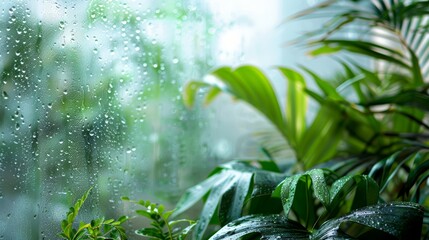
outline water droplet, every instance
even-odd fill
[[[6,91],[2,91],[4,92],[2,94],[4,99],[8,99],[8,95]]]
[[[16,9],[15,5],[14,7],[13,5],[9,10],[9,14],[12,15]]]
[[[65,22],[64,21],[60,21],[59,25],[59,29],[62,30],[64,30],[65,24]]]

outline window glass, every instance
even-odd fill
[[[191,110],[185,109],[181,96],[182,86],[187,80],[202,78],[210,69],[223,65],[255,64],[266,68],[301,60],[291,58],[282,47],[287,35],[297,32],[297,28],[286,29],[280,24],[287,15],[305,6],[307,2],[286,4],[279,0],[249,1],[146,0],[142,1],[110,0],[73,1],[69,0],[6,0],[0,4],[0,239],[55,239],[68,207],[90,187],[95,186],[82,215],[85,219],[103,215],[115,218],[129,211],[120,200],[121,196],[158,201],[172,205],[187,187],[204,178],[215,165],[232,158],[249,156],[256,143],[251,139],[251,128],[265,121],[245,105],[232,105],[230,98],[221,98],[212,106],[205,108],[200,104]],[[285,84],[278,82],[279,90]]]

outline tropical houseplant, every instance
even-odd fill
[[[247,237],[246,239],[297,236],[308,239],[311,231],[311,238],[322,239],[333,237],[352,237],[369,238],[382,235],[418,239],[419,235],[406,235],[400,230],[393,232],[399,218],[404,229],[416,225],[419,233],[422,226],[423,212],[417,205],[398,203],[360,208],[373,204],[400,200],[425,205],[427,197],[426,183],[427,175],[427,133],[428,126],[425,122],[429,104],[427,85],[424,80],[428,73],[427,27],[426,23],[429,7],[429,3],[425,1],[334,1],[324,2],[297,14],[291,18],[330,17],[323,29],[304,35],[305,43],[311,56],[334,55],[343,69],[333,82],[327,80],[305,67],[298,70],[282,67],[278,69],[288,81],[286,109],[282,110],[274,88],[262,71],[252,66],[244,66],[234,69],[227,67],[219,68],[211,73],[219,81],[190,81],[184,90],[184,98],[187,105],[192,106],[199,91],[205,88],[205,102],[210,103],[220,93],[227,93],[255,108],[279,131],[295,154],[298,167],[274,191],[278,176],[282,174],[272,160],[268,169],[265,161],[258,166],[244,161],[230,163],[215,171],[207,180],[188,191],[179,203],[177,213],[184,211],[201,197],[206,201],[193,237],[200,240],[210,221],[224,227],[212,239]],[[271,204],[268,210],[252,211],[252,206],[257,203],[261,195],[261,187],[265,190],[264,197],[279,204]],[[310,123],[306,117],[307,104],[310,99],[320,105],[315,117]],[[370,229],[360,236],[353,225],[342,224],[343,219]],[[350,59],[357,55],[373,63],[367,67]],[[317,90],[307,87],[306,76],[310,77],[317,85]],[[315,227],[337,214],[342,217],[326,222],[317,232]],[[350,30],[358,33],[356,38],[344,37],[343,33]],[[284,216],[268,215],[279,210],[278,205],[283,206]],[[372,213],[377,222],[368,215],[362,216],[361,212]],[[340,204],[335,203],[338,195],[342,191]],[[345,57],[338,57],[339,52],[350,53]],[[380,222],[380,216],[386,215],[391,217]],[[247,168],[232,167],[246,163]],[[261,216],[251,215],[256,212],[265,214]],[[343,211],[341,204],[348,206],[347,210]],[[349,196],[352,186],[357,189]],[[373,212],[373,208],[385,210]],[[262,170],[264,177],[257,176]],[[298,231],[304,235],[293,235]],[[196,188],[205,190],[197,193]],[[421,219],[409,222],[411,218]],[[303,174],[300,170],[310,170]],[[315,168],[322,166],[325,170]],[[238,216],[251,214],[242,218]]]

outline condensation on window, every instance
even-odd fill
[[[188,80],[201,78],[212,68],[226,64],[236,66],[243,63],[249,63],[267,66],[281,63],[283,57],[277,49],[281,43],[277,28],[283,16],[280,0],[259,1],[250,7],[247,1],[147,0],[143,1],[109,0],[74,1],[70,0],[7,0],[0,3],[0,219],[0,239],[56,239],[60,228],[60,222],[71,204],[87,190],[94,187],[82,217],[88,219],[98,216],[118,217],[128,211],[119,198],[124,195],[136,199],[148,199],[173,204],[187,187],[204,178],[213,167],[226,160],[239,156],[242,143],[248,129],[234,119],[242,115],[242,121],[251,125],[255,121],[250,109],[224,106],[230,104],[230,100],[221,107],[203,108],[200,103],[192,110],[185,109],[181,96],[182,86]],[[271,36],[275,36],[274,48],[268,47]]]

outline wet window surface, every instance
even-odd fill
[[[120,200],[121,196],[143,199],[158,199],[173,204],[187,187],[204,178],[213,167],[224,161],[247,153],[242,140],[248,137],[246,124],[255,124],[252,110],[237,108],[229,109],[240,121],[232,119],[231,114],[224,114],[228,109],[198,106],[191,110],[184,108],[181,92],[183,85],[187,80],[202,78],[209,70],[221,65],[250,63],[268,66],[282,62],[285,56],[260,42],[274,41],[274,49],[281,45],[281,31],[275,30],[283,17],[281,0],[260,1],[248,9],[239,7],[246,2],[212,1],[99,0],[85,1],[48,0],[28,1],[9,0],[0,3],[0,213],[0,239],[56,239],[61,220],[73,202],[93,185],[94,189],[83,213],[83,217],[104,215],[114,217],[122,215],[128,211]],[[272,18],[267,20],[264,11],[272,12]],[[264,6],[268,9],[262,11],[257,9]]]

